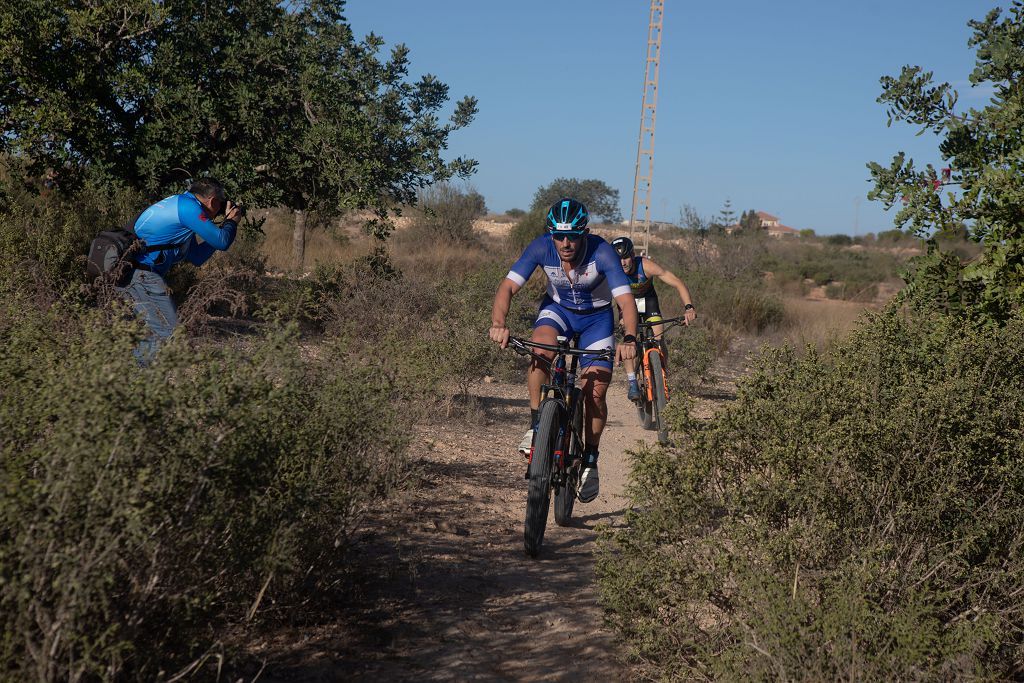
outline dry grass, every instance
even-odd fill
[[[789,297],[784,299],[786,320],[782,328],[773,333],[772,343],[788,343],[798,349],[803,349],[810,345],[822,350],[829,347],[843,338],[852,331],[861,315],[868,310],[875,310],[876,306],[862,303],[828,299],[813,299]]]
[[[360,234],[359,221],[343,221],[328,225],[320,225],[313,216],[307,222],[304,271],[312,271],[317,265],[343,262],[370,251],[368,239],[352,236]],[[293,218],[291,213],[283,208],[254,212],[255,217],[267,216],[263,229],[266,236],[261,251],[267,258],[267,268],[272,272],[294,271],[293,230]]]
[[[492,233],[480,224],[475,226],[476,239],[457,242],[425,239],[407,226],[408,220],[399,219],[397,230],[387,244],[393,264],[415,281],[426,282],[456,281],[469,274],[478,272],[482,266],[496,261],[511,264],[519,254],[510,248],[506,235]],[[839,300],[806,298],[802,296],[782,294],[786,313],[782,324],[763,335],[763,341],[773,344],[787,343],[800,350],[810,345],[825,349],[844,337],[854,328],[864,310],[875,309],[877,305]],[[376,243],[361,232],[359,220],[353,218],[329,228],[315,224],[307,233],[306,270],[312,270],[316,264],[343,263],[373,252]],[[266,211],[265,238],[262,250],[267,257],[268,270],[292,271],[292,216],[285,210]],[[739,332],[724,322],[705,318],[701,323],[709,329],[713,346],[720,355]],[[892,293],[886,289],[886,299]]]
[[[410,230],[411,218],[404,216],[395,221],[397,229],[387,244],[394,263],[399,269],[434,275],[438,278],[449,278],[477,270],[483,262],[507,259],[510,265],[518,255],[510,251],[505,230],[489,230],[498,221],[482,220],[475,223],[476,240],[456,243],[423,239]],[[362,230],[362,218],[357,216],[339,220],[328,226],[320,225],[311,219],[307,226],[304,271],[311,271],[319,264],[343,263],[372,252],[375,244]],[[266,236],[260,251],[267,257],[267,267],[271,272],[293,271],[292,216],[287,210],[273,209],[254,212],[254,216],[268,218],[262,229]]]

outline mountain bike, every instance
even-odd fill
[[[529,482],[524,529],[524,543],[526,554],[535,558],[540,550],[545,530],[552,490],[554,494],[555,522],[562,527],[570,524],[583,464],[584,435],[583,431],[584,409],[582,390],[575,386],[580,357],[585,355],[600,359],[613,360],[613,351],[588,350],[575,348],[579,338],[558,336],[556,345],[542,344],[513,337],[509,338],[509,346],[522,355],[528,355],[550,367],[551,384],[543,384],[538,424],[526,475]],[[554,358],[550,361],[532,350],[542,349],[556,352]]]
[[[637,381],[640,388],[642,397],[637,406],[638,416],[644,428],[657,431],[659,443],[666,443],[668,434],[663,412],[669,399],[667,384],[667,357],[662,342],[665,332],[683,321],[683,317],[664,319],[656,315],[651,315],[638,322],[637,347],[637,357],[640,361],[641,368],[637,375]],[[666,325],[665,330],[659,335],[654,334],[653,327],[657,325]]]

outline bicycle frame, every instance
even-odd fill
[[[666,370],[668,360],[662,350],[661,339],[670,327],[680,322],[683,318],[660,319],[660,317],[656,320],[650,319],[641,321],[638,326],[638,337],[637,341],[638,355],[641,359],[644,379],[646,398],[648,402],[654,401],[651,363],[650,358],[652,354],[657,353],[660,357],[663,392],[667,403],[669,397]],[[654,325],[670,325],[658,335],[654,334],[653,329]]]
[[[562,404],[561,425],[558,441],[559,447],[554,452],[553,482],[555,486],[562,484],[566,469],[574,463],[567,463],[564,455],[568,452],[572,436],[576,436],[579,443],[584,443],[584,434],[573,432],[570,418],[577,402],[582,400],[582,392],[576,386],[580,356],[585,355],[599,355],[603,353],[577,349],[571,346],[579,340],[576,336],[570,341],[568,337],[558,336],[558,345],[548,345],[511,338],[510,342],[518,353],[530,355],[535,359],[549,366],[551,373],[551,383],[543,384],[541,389],[542,399],[556,399]],[[555,351],[555,357],[549,360],[531,350],[537,348]],[[571,358],[568,369],[566,365],[566,356]],[[527,464],[532,461],[532,452]]]

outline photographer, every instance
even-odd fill
[[[131,302],[136,312],[145,322],[150,331],[147,339],[141,342],[135,353],[141,362],[147,362],[161,345],[171,334],[177,323],[177,311],[164,278],[173,265],[185,259],[197,266],[204,264],[217,250],[226,251],[235,239],[241,209],[226,198],[224,189],[220,182],[211,178],[204,178],[192,183],[187,192],[166,198],[144,210],[135,221],[133,229],[136,235],[149,245],[169,245],[162,250],[146,253],[138,258],[136,268],[128,285],[119,289]],[[217,219],[223,215],[223,220],[218,226]]]

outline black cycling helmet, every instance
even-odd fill
[[[614,239],[611,244],[621,260],[632,257],[634,254],[634,243],[627,237],[623,236]]]
[[[586,230],[589,220],[589,215],[585,206],[577,200],[569,198],[564,198],[555,202],[550,208],[546,217],[546,230],[551,233],[558,233],[581,234]]]

